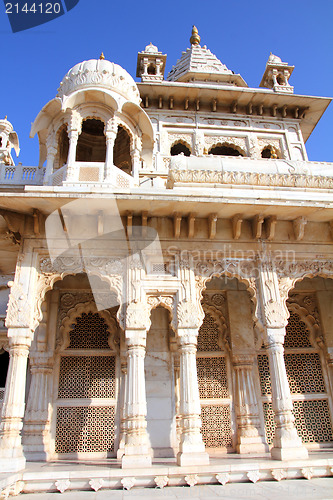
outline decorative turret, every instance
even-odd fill
[[[6,165],[14,165],[13,159],[11,155],[11,151],[13,147],[18,157],[20,150],[19,146],[19,142],[17,134],[13,129],[13,125],[8,121],[6,115],[5,119],[0,120],[0,163],[4,163]]]
[[[147,45],[144,51],[138,53],[137,65],[137,69],[136,76],[141,78],[141,82],[159,82],[163,81],[164,77],[165,66],[167,55],[159,51],[157,47],[151,43]]]
[[[259,87],[264,87],[272,89],[276,92],[287,93],[294,93],[294,87],[289,84],[289,79],[295,66],[291,66],[286,62],[282,62],[281,58],[271,53],[266,64],[266,68]]]
[[[200,44],[201,39],[196,26],[193,26],[190,39],[191,47],[182,53],[182,56],[172,68],[167,77],[167,81],[190,82],[204,84],[213,84],[243,87],[247,87],[246,83],[240,75],[235,74],[230,70],[205,46],[201,47]]]

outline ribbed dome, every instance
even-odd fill
[[[78,90],[88,88],[102,88],[114,91],[120,94],[129,101],[140,104],[140,95],[136,83],[126,70],[120,66],[104,59],[92,59],[90,60],[81,62],[70,69],[63,79],[58,90],[58,97],[67,96]]]

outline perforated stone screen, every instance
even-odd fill
[[[98,313],[84,313],[79,317],[76,320],[70,333],[70,340],[69,349],[109,349],[108,338],[109,334],[107,325],[102,317],[100,317]]]
[[[197,347],[198,351],[218,351],[222,348],[218,345],[219,332],[218,325],[210,314],[206,314],[202,324],[199,331],[198,340],[198,345]]]
[[[267,395],[271,394],[271,383],[269,367],[269,363],[268,356],[265,354],[259,354],[257,360],[258,358],[259,380],[260,378],[261,394],[263,395]]]
[[[329,442],[333,441],[333,436],[332,425],[330,419],[329,409],[327,400],[312,400],[310,401],[294,401],[293,404],[295,420],[295,425],[300,436],[304,443],[319,442]]]
[[[320,358],[318,353],[313,352],[311,353],[302,353],[298,354],[292,353],[285,353],[285,362],[288,380],[291,392],[292,393],[325,393],[326,391],[323,376]]]
[[[115,398],[115,356],[62,356],[60,363],[60,370],[58,394],[58,398],[67,398],[71,399],[82,398]]]
[[[307,348],[312,347],[309,338],[309,333],[304,322],[301,321],[299,317],[296,313],[291,312],[288,320],[288,324],[286,328],[286,334],[284,344],[285,349],[288,348]]]
[[[232,439],[231,422],[230,405],[203,405],[201,409],[202,429],[203,441],[208,448],[228,447],[232,447]]]
[[[206,358],[197,358],[197,368],[200,399],[214,398],[227,398],[229,395],[225,359],[222,357],[210,357]]]
[[[57,412],[56,439],[56,453],[98,452],[114,452],[114,422],[115,412],[114,407],[109,406],[105,407],[84,407],[58,407]]]

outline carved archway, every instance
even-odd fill
[[[149,295],[147,298],[147,302],[150,315],[152,310],[157,308],[157,307],[161,306],[166,309],[169,313],[170,326],[174,333],[177,334],[177,317],[175,303],[176,305],[175,297],[172,295]]]
[[[57,265],[57,270],[55,270],[50,258],[41,256],[40,263],[40,267],[36,286],[37,290],[36,295],[36,311],[33,320],[33,328],[36,329],[41,320],[43,315],[42,310],[42,304],[48,291],[52,290],[56,282],[63,280],[66,276],[82,274],[82,263],[73,258],[61,258]],[[86,271],[87,276],[97,276],[100,280],[105,282],[109,285],[110,291],[114,291],[119,305],[123,305],[123,280],[122,265],[120,261],[104,259],[96,259],[96,263],[100,263],[91,272],[88,268]],[[124,329],[123,307],[119,307],[117,314],[117,319],[120,327]]]

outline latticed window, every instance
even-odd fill
[[[293,402],[293,411],[295,418],[295,425],[303,443],[328,443],[333,441],[332,426],[328,397],[320,350],[311,344],[309,332],[305,324],[296,312],[291,312],[287,327],[284,345],[285,349],[284,357],[287,375]],[[267,442],[272,443],[275,429],[274,416],[271,399],[271,383],[269,369],[268,357],[263,349],[258,356],[258,364],[265,422]]]
[[[197,369],[201,407],[202,431],[203,439],[207,448],[232,448],[233,444],[231,420],[231,402],[228,359],[227,359],[224,351],[221,347],[221,337],[222,333],[219,328],[218,323],[210,313],[206,312],[204,320],[199,332],[198,341],[197,364]]]
[[[116,394],[116,357],[109,347],[108,340],[110,333],[107,323],[98,313],[86,312],[74,319],[69,335],[70,339],[69,347],[61,353],[59,361],[59,375],[57,396],[55,452],[59,454],[75,454],[84,452],[114,454],[114,437]]]

